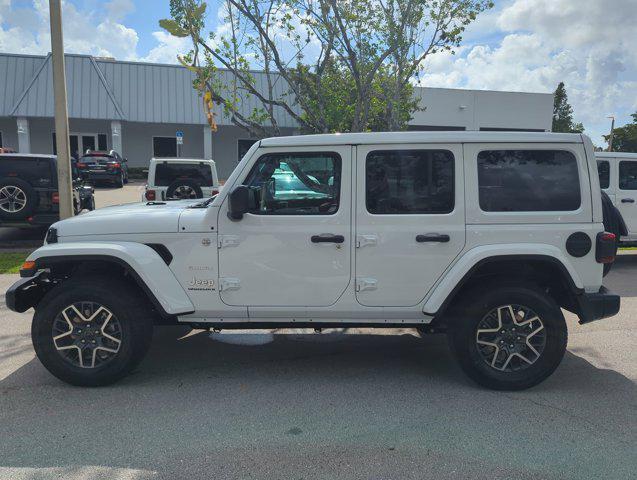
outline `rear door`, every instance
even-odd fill
[[[622,160],[617,161],[619,176],[618,189],[616,194],[615,203],[621,213],[628,228],[629,236],[637,236],[637,160]]]
[[[402,307],[417,305],[465,246],[465,231],[462,145],[424,145],[415,144],[395,146],[357,146],[356,215],[356,296],[359,303],[368,306]]]

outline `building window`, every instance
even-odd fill
[[[466,131],[466,127],[462,126],[445,126],[423,125],[408,125],[407,128],[408,131]]]
[[[545,132],[545,130],[541,129],[531,129],[517,128],[495,127],[482,127],[481,126],[480,131],[495,132]]]
[[[107,135],[105,134],[98,134],[98,150],[102,151],[106,151],[108,150],[107,141]],[[117,152],[120,153],[122,152]]]
[[[366,161],[366,207],[370,214],[445,214],[453,211],[455,202],[454,193],[454,156],[450,151],[442,150],[388,150],[384,151],[373,151],[368,154]]]
[[[575,211],[581,206],[581,196],[577,160],[571,152],[556,150],[493,150],[480,152],[477,160],[478,168],[479,200],[480,208],[485,212],[566,211]]]
[[[248,151],[258,140],[256,139],[239,139],[238,142],[238,156],[237,160],[239,163]]]
[[[176,137],[153,137],[153,156],[156,158],[173,158],[177,157],[177,141]]]
[[[605,189],[609,188],[610,180],[610,166],[609,161],[597,161],[597,164],[600,184],[600,188]]]

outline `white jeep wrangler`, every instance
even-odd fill
[[[445,332],[464,371],[479,384],[496,389],[525,389],[542,381],[554,371],[564,355],[568,333],[561,307],[576,314],[582,324],[617,314],[621,300],[602,286],[603,265],[614,261],[615,236],[605,231],[596,162],[592,144],[586,136],[566,134],[452,132],[434,133],[411,132],[301,136],[260,140],[248,151],[219,194],[204,201],[153,202],[105,208],[52,225],[44,245],[29,256],[21,272],[22,278],[6,294],[7,306],[18,313],[35,306],[32,334],[36,354],[49,371],[64,381],[78,385],[104,385],[123,377],[142,359],[150,344],[154,324],[185,324],[197,328],[234,328],[415,327],[423,333]]]
[[[208,159],[169,158],[152,158],[149,165],[147,184],[142,195],[142,201],[154,201],[177,200],[200,198],[208,198],[219,193],[220,189],[215,161]]]

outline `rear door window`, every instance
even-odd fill
[[[444,214],[452,212],[454,208],[454,156],[450,151],[442,150],[388,150],[370,152],[366,159],[366,208],[370,214]]]
[[[168,186],[177,180],[187,179],[193,181],[203,187],[209,187],[213,186],[212,170],[209,164],[201,163],[170,163],[157,163],[155,171],[155,186]]]
[[[619,161],[619,188],[623,190],[637,190],[637,161]]]
[[[574,211],[581,207],[581,194],[577,160],[572,152],[561,150],[491,150],[479,152],[478,159],[479,202],[481,210],[488,212]]]

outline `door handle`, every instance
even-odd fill
[[[320,235],[314,235],[310,238],[312,243],[335,243],[340,244],[344,243],[345,239],[343,235],[322,234]]]
[[[415,236],[418,243],[448,243],[450,240],[450,236],[446,234],[428,233],[430,234],[423,234]]]
[[[621,203],[635,203],[635,200],[631,198],[625,198],[621,200]]]

